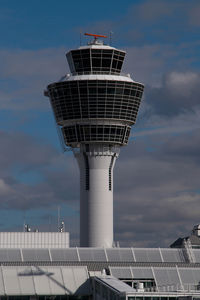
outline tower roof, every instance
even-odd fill
[[[104,45],[103,43],[101,44],[89,44],[82,46],[81,45],[78,49],[82,50],[83,49],[99,49],[112,50],[116,50],[121,52],[126,53],[126,51],[117,49],[118,48],[113,47],[109,45]]]

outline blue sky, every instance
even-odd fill
[[[1,140],[0,155],[0,230],[21,230],[24,220],[34,227],[38,227],[42,230],[56,229],[57,207],[61,206],[61,215],[71,233],[73,246],[78,244],[79,200],[79,174],[77,165],[72,153],[63,153],[58,139],[54,120],[48,100],[42,95],[47,84],[58,80],[69,71],[66,60],[65,54],[69,49],[78,47],[80,43],[80,32],[107,34],[112,31],[112,45],[126,50],[127,54],[123,71],[130,74],[133,79],[145,84],[145,92],[137,122],[133,129],[129,146],[123,148],[115,168],[114,212],[115,218],[115,239],[125,246],[168,246],[176,237],[188,234],[194,224],[200,222],[198,211],[200,203],[199,187],[200,163],[199,157],[200,149],[199,123],[200,111],[199,103],[200,81],[200,42],[199,38],[200,20],[200,4],[198,0],[175,0],[101,1],[101,3],[92,1],[31,1],[0,0],[0,136]],[[87,39],[82,35],[82,42],[86,43]]]

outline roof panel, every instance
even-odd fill
[[[200,249],[192,249],[195,259],[196,264],[197,263],[200,263]]]
[[[20,249],[0,249],[0,262],[9,261],[21,261],[21,256]]]
[[[107,287],[107,284],[115,290],[122,293],[135,293],[135,289],[131,288],[130,286],[126,284],[122,281],[119,280],[111,276],[108,276],[104,277],[97,277],[95,280],[98,282],[105,283]]]
[[[66,291],[63,280],[61,270],[59,267],[49,267],[47,268],[48,272],[48,275],[49,281],[51,292],[54,295],[65,295]]]
[[[110,267],[109,269],[112,276],[116,278],[125,279],[132,279],[132,276],[130,267]]]
[[[180,268],[178,269],[181,279],[182,283],[185,284],[190,284],[194,283],[195,279],[194,281],[193,270],[191,269]]]
[[[148,249],[140,248],[136,248],[132,250],[134,250],[135,258],[136,258],[136,262],[162,262],[162,261],[159,249]]]
[[[9,261],[22,261],[21,256],[20,249],[7,249],[7,254]]]
[[[193,270],[193,274],[194,282],[192,283],[199,284],[200,280],[200,268],[194,268]]]
[[[32,272],[32,268],[29,266],[25,266],[23,267],[17,267],[17,274],[19,282],[20,287],[21,295],[34,295],[36,293],[35,291],[33,279]]]
[[[138,279],[152,279],[154,278],[153,273],[151,268],[143,268],[139,267],[141,268],[132,267],[133,278]]]
[[[50,261],[49,253],[48,249],[22,249],[23,260],[26,261]]]
[[[83,294],[81,295],[86,295],[90,294],[89,276],[88,273],[87,267],[74,267],[73,270],[75,280],[76,284],[76,286],[78,293]]]
[[[2,268],[4,283],[5,289],[5,293],[8,295],[21,295],[21,293],[18,276],[16,267],[4,267]]]
[[[2,270],[2,266],[0,269],[0,295],[5,295],[4,283],[3,279]]]
[[[78,249],[80,260],[81,261],[106,261],[106,257],[104,249],[92,248],[80,248]]]
[[[76,248],[71,248],[66,249],[50,249],[51,257],[52,257],[52,261],[79,261],[77,252]]]
[[[154,268],[155,279],[157,284],[158,290],[161,291],[170,291],[182,289],[182,285],[180,281],[178,273],[176,268],[164,268],[166,269],[160,268]]]
[[[147,249],[147,255],[150,263],[151,262],[162,262],[162,260],[159,249]]]
[[[74,277],[73,268],[67,267],[62,267],[61,272],[62,272],[62,276],[64,281],[65,289],[66,294],[71,295],[69,294],[74,294],[77,289],[77,287],[76,282]]]
[[[136,261],[137,262],[148,262],[149,260],[148,258],[146,249],[134,249],[134,253]]]
[[[180,249],[176,249],[162,248],[161,250],[160,248],[163,258],[164,262],[185,262],[185,261],[182,250]]]
[[[33,276],[34,284],[37,296],[38,295],[52,295],[51,289],[50,288],[49,277],[49,273],[47,268],[42,266],[38,267],[32,267]]]
[[[106,248],[107,258],[108,256],[108,261],[113,262],[118,262],[116,261],[125,262],[133,262],[134,260],[134,259],[131,248],[108,248],[107,250]]]

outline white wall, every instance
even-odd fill
[[[0,248],[69,248],[69,233],[67,232],[0,232]]]

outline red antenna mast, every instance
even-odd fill
[[[93,34],[87,33],[83,34],[87,36],[92,36],[96,39],[100,38],[98,37],[107,38],[107,36],[103,35]]]

